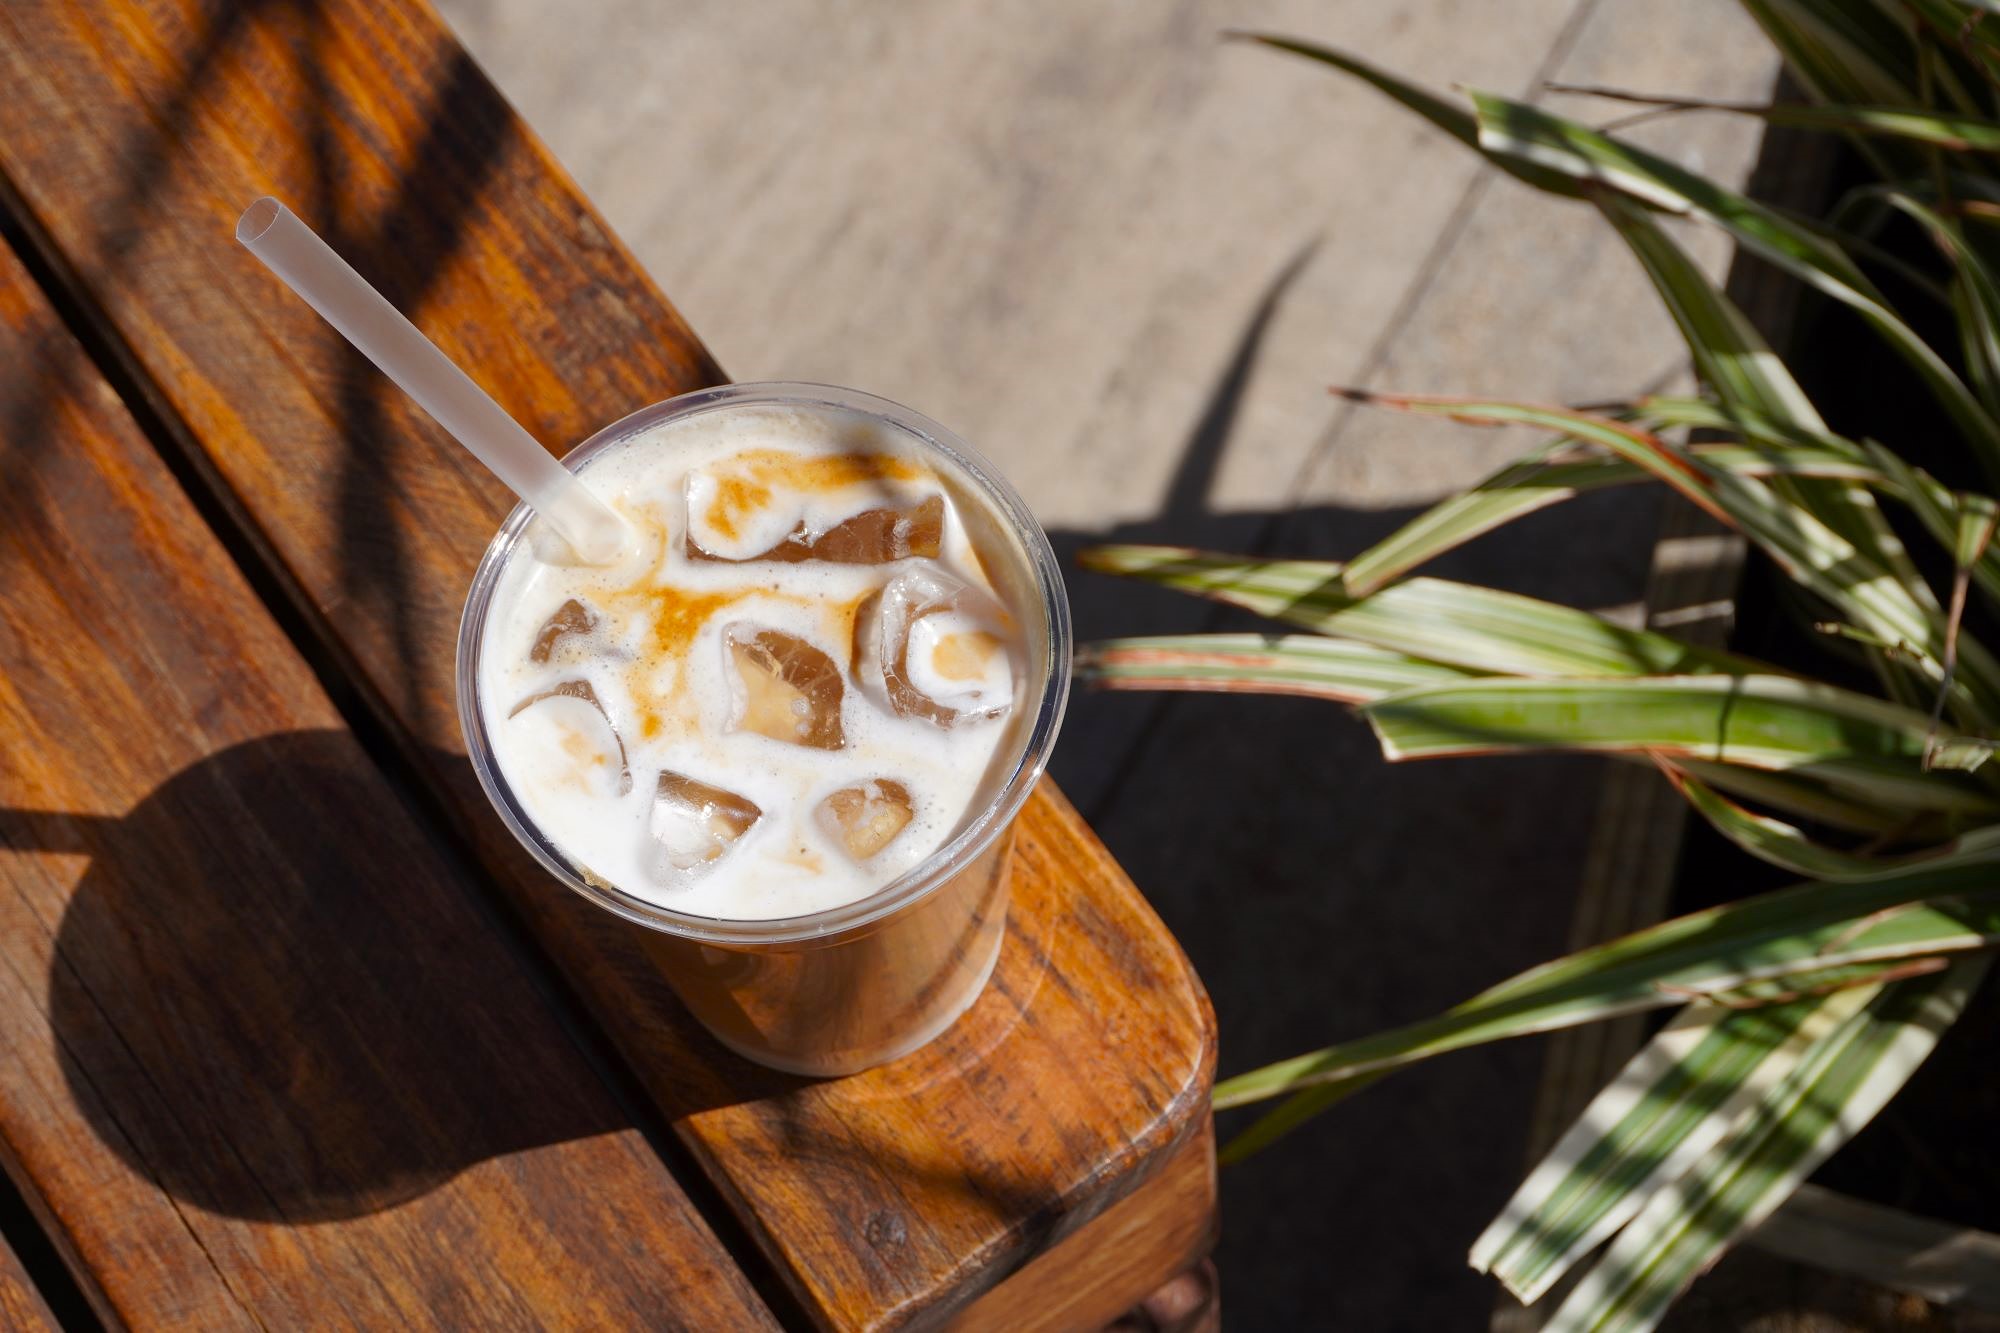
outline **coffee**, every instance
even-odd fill
[[[898,432],[866,417],[819,406],[738,407],[665,421],[593,457],[580,475],[632,525],[637,539],[614,566],[581,566],[551,534],[531,534],[499,577],[486,627],[479,687],[484,725],[502,774],[532,820],[586,875],[665,908],[718,919],[757,920],[802,916],[862,899],[937,851],[996,787],[995,762],[1020,710],[1026,643],[1007,588],[994,586],[977,538],[999,530],[966,489]]]
[[[797,1074],[841,1075],[894,1059],[944,1032],[980,995],[1005,938],[1015,819],[1047,759],[1068,693],[1070,630],[1060,577],[1046,538],[1013,491],[945,428],[889,401],[828,385],[748,384],[703,391],[643,409],[580,445],[568,463],[633,524],[635,544],[615,566],[586,569],[523,507],[503,524],[474,579],[459,640],[459,707],[473,766],[502,820],[559,882],[627,921],[667,982],[714,1037],[744,1056]]]

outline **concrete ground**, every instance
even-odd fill
[[[1328,383],[1578,401],[1628,395],[1684,374],[1673,330],[1621,246],[1590,210],[1529,193],[1370,91],[1297,59],[1216,39],[1225,27],[1283,30],[1340,45],[1441,88],[1457,83],[1540,97],[1600,121],[1617,109],[1540,91],[1551,80],[1754,100],[1768,89],[1776,63],[1752,26],[1727,0],[1562,0],[1068,5],[688,3],[441,0],[447,19],[578,178],[734,376],[851,383],[909,403],[961,430],[1020,486],[1065,553],[1108,536],[1340,558],[1521,446],[1506,434],[1357,412],[1328,398]],[[1075,700],[1053,770],[1182,940],[1215,997],[1225,1074],[1432,1012],[1562,947],[1600,769],[1585,760],[1484,760],[1388,768],[1360,724],[1328,705],[1272,699],[1088,694]],[[1223,1293],[1232,1328],[1434,1329],[1482,1327],[1493,1294],[1462,1262],[1467,1246],[1518,1179],[1539,1051],[1525,1044],[1459,1055],[1376,1088],[1224,1177]],[[1643,580],[1654,503],[1636,493],[1565,507],[1472,547],[1440,571],[1599,608],[1630,604]],[[1220,624],[1204,605],[1078,573],[1071,582],[1080,638]],[[1756,136],[1746,123],[1706,115],[1656,122],[1634,136],[1725,180],[1746,175]],[[1694,236],[1712,271],[1727,259],[1715,236]]]

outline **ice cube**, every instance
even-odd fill
[[[795,635],[738,621],[724,628],[723,640],[732,676],[732,730],[750,731],[776,740],[833,751],[845,745],[841,711],[845,691],[840,670],[829,655]]]
[[[920,566],[901,573],[859,609],[855,630],[855,670],[864,688],[898,715],[921,717],[948,728],[968,719],[997,717],[1013,706],[1015,666],[1005,627],[1006,615],[990,595],[938,569]]]
[[[615,750],[618,766],[617,790],[619,795],[631,793],[633,782],[622,738],[591,684],[587,680],[576,679],[563,681],[523,699],[510,710],[508,717],[512,719],[531,707],[550,701],[576,700],[588,710],[576,720],[594,719],[591,725],[600,725],[612,744],[608,750],[587,740],[583,730],[573,725],[562,746],[580,765],[599,758],[607,759]]]
[[[857,862],[864,862],[878,854],[902,833],[913,818],[913,804],[908,787],[890,778],[877,778],[862,784],[837,790],[820,802],[815,813],[824,831]]]
[[[671,885],[681,883],[721,857],[761,818],[762,810],[747,798],[679,773],[661,771],[647,827],[651,843],[648,869],[658,881]]]
[[[596,611],[574,597],[565,601],[543,624],[529,653],[529,661],[538,664],[547,664],[566,638],[587,636],[595,631],[601,622],[601,617]]]
[[[694,560],[737,563],[753,561],[803,562],[811,559],[843,564],[880,564],[913,557],[936,558],[942,543],[944,507],[942,496],[932,495],[907,508],[883,507],[861,511],[816,534],[804,518],[771,547],[748,555],[723,555],[704,547],[691,522],[686,542],[687,555]]]
[[[987,621],[954,608],[920,616],[910,626],[905,664],[905,681],[919,694],[961,717],[994,717],[1006,711],[1012,704],[1013,680],[1012,658],[1006,641]]]

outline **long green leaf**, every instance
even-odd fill
[[[1474,1245],[1470,1265],[1495,1276],[1524,1304],[1532,1304],[1577,1261],[1631,1219],[1650,1196],[1687,1172],[1793,1069],[1809,1047],[1865,1005],[1880,988],[1866,983],[1795,1001],[1745,1010],[1704,1002],[1690,1004],[1632,1058],[1532,1172]]]
[[[1744,9],[1758,22],[1798,78],[1820,103],[1837,105],[1876,104],[1904,106],[1920,104],[1914,80],[1914,44],[1900,25],[1849,0],[1741,0]],[[1921,168],[1920,152],[1911,145],[1856,136],[1851,142],[1879,176],[1901,175]]]
[[[2000,151],[2000,123],[1983,117],[1891,106],[1821,105],[1779,105],[1760,107],[1728,106],[1720,109],[1746,112],[1781,126],[1889,137],[1960,151]]]
[[[1294,694],[1356,704],[1416,686],[1465,679],[1468,672],[1357,642],[1313,635],[1218,634],[1132,638],[1099,642],[1080,651],[1075,662],[1079,681],[1102,688]]]
[[[1348,392],[1359,400],[1396,410],[1475,423],[1520,424],[1560,431],[1605,448],[1647,470],[1746,535],[1777,562],[1793,580],[1833,604],[1876,639],[1907,651],[1932,681],[1943,681],[1945,624],[1934,598],[1920,604],[1897,575],[1796,504],[1789,504],[1758,479],[1715,469],[1694,455],[1636,427],[1597,415],[1544,405],[1437,396]],[[1974,723],[2000,712],[2000,666],[1982,646],[1967,637],[1957,647],[1968,668],[1969,688],[1959,687],[1953,698]]]
[[[1887,861],[1826,846],[1795,826],[1750,810],[1730,800],[1708,784],[1673,765],[1663,765],[1689,803],[1721,834],[1755,857],[1798,874],[1829,880],[1860,879],[1921,860],[1924,854]],[[1948,853],[1949,846],[1937,850]]]
[[[1681,758],[1673,764],[1678,770],[1695,775],[1713,789],[1835,829],[1878,836],[1889,834],[1912,836],[1909,815],[1832,792],[1824,786],[1793,774],[1757,770]]]
[[[1742,403],[1725,404],[1711,398],[1651,394],[1631,404],[1632,419],[1656,432],[1678,426],[1733,434],[1750,443],[1769,449],[1820,452],[1864,464],[1868,463],[1860,444],[1825,429],[1809,430],[1795,423],[1764,415]]]
[[[1638,257],[1679,327],[1701,377],[1726,408],[1778,422],[1803,435],[1825,435],[1826,425],[1775,353],[1732,301],[1716,287],[1649,214],[1622,195],[1606,194],[1597,199],[1600,207]],[[1768,482],[1771,494],[1811,515],[1888,574],[1894,585],[1881,588],[1881,598],[1900,597],[1909,604],[1898,609],[1899,618],[1935,623],[1941,611],[1933,594],[1865,487],[1848,482],[1777,476]],[[1872,664],[1892,693],[1919,695],[1907,678],[1919,673],[1897,654],[1870,649]],[[2000,698],[2000,679],[1985,682],[1989,694]],[[1961,708],[1960,721],[1979,721],[1977,714]]]
[[[2000,151],[2000,123],[1983,117],[1891,106],[1819,105],[1779,105],[1760,107],[1727,106],[1721,109],[1746,112],[1778,125],[1815,130],[1838,131],[1903,139],[1959,151]]]
[[[1640,260],[1673,317],[1703,379],[1725,410],[1781,424],[1799,437],[1824,439],[1829,432],[1808,398],[1752,324],[1666,233],[1653,216],[1618,195],[1601,197],[1598,204]],[[1935,614],[1936,601],[1866,490],[1856,485],[1779,474],[1770,483],[1774,492],[1809,512],[1891,574],[1906,591],[1916,610]]]
[[[1955,547],[1958,537],[1959,515],[1965,507],[1963,500],[1920,469],[1911,466],[1893,451],[1871,441],[1863,445],[1869,458],[1875,462],[1889,484],[1886,488],[1906,504],[1935,539],[1948,548]],[[1988,549],[1971,567],[1972,578],[1991,596],[2000,599],[2000,556]],[[1974,497],[1974,503],[1993,504],[1988,497]]]
[[[1986,958],[1963,960],[1943,972],[1886,986],[1862,1009],[1815,1042],[1783,1080],[1686,1176],[1654,1194],[1559,1309],[1547,1328],[1553,1333],[1644,1333],[1656,1326],[1675,1297],[1736,1238],[1771,1214],[1817,1166],[1872,1118],[1925,1058],[1961,1011],[1987,966]]]
[[[1478,150],[1478,128],[1474,117],[1462,107],[1350,53],[1305,40],[1280,35],[1245,31],[1230,31],[1223,34],[1228,38],[1253,42],[1330,66],[1376,89],[1466,145]],[[1495,165],[1536,189],[1553,194],[1572,197],[1580,193],[1574,182],[1557,173],[1544,171],[1529,164],[1501,161]]]
[[[1705,781],[1689,770],[1692,765],[1676,764],[1666,766],[1683,795],[1718,831],[1752,855],[1792,872],[1831,881],[1868,879],[1888,872],[1920,866],[1936,859],[1976,852],[2000,845],[2000,825],[1987,825],[1952,834],[1943,827],[1925,829],[1906,820],[1881,822],[1872,830],[1856,824],[1858,830],[1899,835],[1899,841],[1927,844],[1932,836],[1942,839],[1918,851],[1896,856],[1863,855],[1824,846],[1796,827],[1753,812],[1722,795],[1718,787],[1736,784],[1743,771],[1704,766]],[[1846,828],[1834,810],[1834,819],[1826,819],[1792,791],[1766,792],[1751,789],[1743,794]]]
[[[1771,669],[1729,654],[1693,647],[1660,634],[1628,628],[1586,612],[1476,586],[1425,578],[1408,579],[1359,600],[1345,592],[1342,565],[1324,562],[1256,560],[1173,547],[1109,546],[1087,549],[1077,557],[1083,568],[1137,578],[1207,597],[1302,627],[1473,672],[1527,675],[1630,675],[1654,673],[1765,672]]]
[[[1877,10],[1845,0],[1742,0],[1742,6],[1761,26],[1795,72],[1820,101],[1837,104],[1913,105],[1920,103],[1914,79],[1915,48],[1906,30]]]
[[[2000,939],[2000,894],[1992,849],[1979,849],[1863,881],[1804,884],[1669,921],[1527,971],[1434,1018],[1267,1065],[1218,1083],[1214,1102],[1219,1109],[1292,1094],[1231,1144],[1226,1157],[1238,1159],[1274,1140],[1375,1076],[1425,1058],[1494,1040],[1562,1028],[1737,990],[1749,982],[1824,973],[1826,969],[1978,950]]]
[[[1579,185],[1619,191],[1650,207],[1697,216],[1728,231],[1738,242],[1823,293],[1855,310],[1915,369],[1964,434],[1969,446],[1992,478],[2000,479],[2000,424],[1924,340],[1897,315],[1849,256],[1832,242],[1765,207],[1662,158],[1525,103],[1493,94],[1472,94],[1480,125],[1480,147],[1485,153],[1568,175]]]
[[[1353,642],[1317,636],[1213,635],[1147,637],[1105,641],[1080,650],[1076,663],[1078,680],[1096,688],[1298,695],[1351,704],[1363,703],[1412,687],[1469,678],[1464,671]],[[1684,760],[1670,769],[1683,783],[1695,784],[1694,771],[1708,777],[1698,790],[1748,824],[1759,838],[1776,842],[1780,828],[1798,842],[1811,844],[1804,834],[1767,817],[1753,815],[1719,794],[1721,788],[1816,822],[1869,834],[1913,831],[1909,816],[1839,796],[1819,782],[1791,773],[1764,772]],[[1872,873],[1894,864],[1855,858],[1825,848],[1825,859],[1788,858],[1761,844],[1752,851],[1800,872]],[[1652,762],[1652,756],[1631,755],[1637,762]],[[1739,836],[1733,824],[1723,831]]]
[[[1801,774],[1853,795],[1908,811],[1994,815],[2000,808],[1991,792],[1956,773],[1926,771],[1926,757],[1932,768],[1974,770],[1993,753],[1987,742],[1933,731],[1927,717],[1911,709],[1826,684],[1791,677],[1710,675],[1590,679],[1473,679],[1408,689],[1361,706],[1390,760],[1529,750],[1650,753]]]
[[[1751,450],[1770,449],[1779,460],[1798,459],[1796,467],[1781,462],[1778,466],[1802,476],[1840,478],[1861,482],[1909,507],[1939,544],[1951,549],[1957,538],[1958,515],[1968,502],[1975,506],[1996,503],[1988,497],[1956,494],[1876,441],[1856,443],[1830,433],[1805,431],[1739,407],[1726,407],[1702,398],[1650,397],[1635,403],[1634,418],[1658,429],[1687,426],[1739,435]],[[2000,555],[1989,550],[1972,567],[1973,578],[1990,594],[2000,599]],[[1737,457],[1718,451],[1712,458],[1712,466],[1753,476],[1761,474]],[[1690,451],[1711,462],[1703,445]],[[1854,459],[1853,467],[1843,469],[1836,460]]]
[[[1617,459],[1595,458],[1564,460],[1552,457],[1569,442],[1558,438],[1465,491],[1446,498],[1349,561],[1343,568],[1343,585],[1351,597],[1365,597],[1415,567],[1483,533],[1583,492],[1645,480],[1647,474]]]
[[[1781,361],[1738,308],[1721,293],[1650,215],[1621,194],[1602,194],[1596,202],[1641,263],[1680,330],[1702,379],[1725,405],[1751,410],[1806,431],[1824,431],[1825,424]]]
[[[1344,586],[1352,597],[1366,596],[1420,565],[1498,527],[1582,493],[1653,480],[1653,474],[1619,457],[1556,455],[1552,452],[1572,444],[1566,439],[1551,442],[1465,491],[1446,498],[1343,565]],[[1800,477],[1872,483],[1883,480],[1879,469],[1848,455],[1809,445],[1777,447],[1706,443],[1689,446],[1689,454],[1711,468],[1753,477]]]
[[[1946,113],[1919,107],[1897,105],[1749,103],[1680,96],[1642,94],[1616,88],[1555,84],[1552,91],[1581,94],[1669,111],[1707,111],[1752,117],[1770,124],[1794,128],[1895,138],[1960,151],[2000,151],[2000,122],[1982,116]]]
[[[1890,188],[1879,191],[1879,199],[1918,221],[1953,267],[1950,294],[1969,377],[1990,410],[2000,410],[2000,285],[1979,248],[1972,244],[1961,225],[1907,191]]]

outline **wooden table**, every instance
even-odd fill
[[[722,378],[697,340],[422,0],[10,0],[0,18],[0,775],[0,1239],[0,1313],[19,1326],[268,1327],[1093,1328],[1205,1255],[1214,1234],[1211,1011],[1179,947],[1061,796],[1046,782],[1024,814],[1007,939],[993,985],[949,1035],[893,1067],[826,1083],[774,1075],[726,1054],[687,1019],[622,924],[539,874],[486,807],[462,753],[450,689],[455,624],[472,568],[510,498],[229,238],[240,207],[265,192],[285,198],[544,440],[563,447],[638,406]]]

